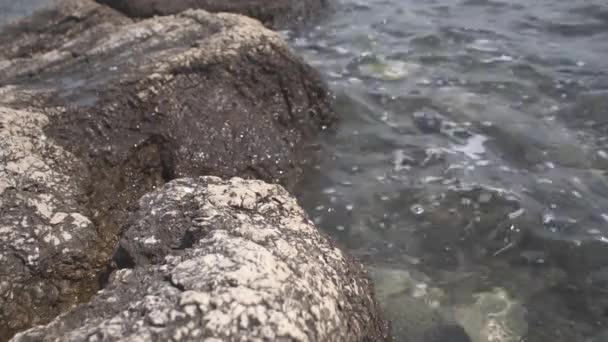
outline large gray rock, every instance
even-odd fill
[[[327,6],[328,0],[96,0],[100,3],[106,4],[123,12],[132,17],[146,18],[156,15],[162,15],[175,14],[190,9],[203,9],[212,12],[227,12],[243,14],[257,19],[272,28],[294,27],[320,14]]]
[[[336,119],[329,106],[330,97],[317,73],[295,56],[277,34],[266,29],[257,21],[234,14],[211,14],[202,10],[190,10],[177,15],[134,21],[119,12],[90,0],[67,0],[5,29],[0,36],[0,340],[6,340],[15,332],[36,324],[45,323],[75,304],[84,300],[97,290],[99,278],[105,271],[129,213],[142,195],[177,177],[207,175],[255,178],[290,186],[299,180],[303,167],[311,160],[310,148],[318,132]]]
[[[320,233],[291,196],[280,186],[237,178],[226,181],[213,177],[202,177],[197,179],[179,179],[142,198],[121,242],[122,258],[128,258],[134,269],[122,269],[112,275],[109,284],[88,303],[80,306],[47,325],[18,334],[13,341],[114,341],[118,340],[147,341],[151,340],[202,341],[381,341],[386,339],[387,329],[379,314],[370,283],[361,265],[346,256]]]

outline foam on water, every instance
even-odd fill
[[[469,158],[473,160],[479,160],[486,151],[484,144],[489,140],[486,136],[478,134],[474,134],[466,140],[466,142],[462,145],[455,145],[450,148],[452,151],[459,152],[465,154]]]

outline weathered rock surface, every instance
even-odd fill
[[[290,186],[298,180],[303,166],[311,160],[308,151],[321,128],[332,123],[335,118],[329,107],[329,95],[316,73],[293,54],[279,36],[254,20],[234,14],[211,14],[202,10],[190,10],[177,15],[135,21],[110,8],[87,0],[67,0],[20,23],[7,27],[0,36],[0,340],[8,339],[14,332],[49,320],[97,290],[100,273],[104,272],[128,215],[142,195],[177,177],[207,175],[261,179]]]
[[[101,266],[91,252],[97,244],[98,236],[92,221],[86,216],[86,210],[78,200],[83,195],[80,183],[71,177],[75,172],[88,172],[83,164],[62,148],[45,137],[42,129],[48,122],[49,118],[40,112],[16,110],[0,106],[0,323],[0,336],[6,337],[29,322],[37,323],[44,317],[55,315],[58,310],[65,310],[71,302],[80,300],[87,288],[96,287],[96,272]],[[82,285],[78,288],[73,287],[74,281]]]
[[[13,341],[110,341],[122,339],[134,340],[277,341],[378,341],[386,339],[387,329],[378,314],[369,281],[361,266],[346,256],[322,236],[293,198],[280,186],[237,178],[226,181],[213,177],[203,177],[196,179],[181,179],[168,183],[161,189],[146,195],[139,201],[139,209],[133,217],[121,242],[122,258],[129,260],[134,269],[122,269],[112,275],[109,285],[89,302],[58,318],[45,327],[38,327],[17,335]]]
[[[59,7],[39,14],[18,26],[7,28],[0,43],[0,84],[11,86],[0,100],[13,105],[68,106],[67,113],[53,122],[47,131],[64,146],[69,146],[83,154],[96,157],[104,153],[114,158],[128,150],[140,150],[147,145],[155,145],[161,152],[165,178],[183,177],[193,172],[223,176],[250,176],[289,185],[298,180],[305,150],[322,127],[330,124],[336,119],[329,107],[329,96],[317,73],[295,56],[277,34],[264,28],[255,21],[238,15],[224,14],[213,15],[203,11],[187,11],[176,16],[159,17],[134,23],[119,13],[90,1],[63,1]],[[92,146],[80,146],[85,140]]]
[[[146,18],[158,15],[176,14],[189,9],[203,9],[212,12],[226,12],[237,13],[256,18],[269,27],[275,28],[293,27],[321,13],[327,6],[328,0],[96,0],[100,3],[106,4],[132,17],[139,18]]]

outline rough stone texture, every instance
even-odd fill
[[[18,27],[11,27],[3,37],[12,36],[0,45],[0,84],[13,85],[11,105],[31,105],[29,101],[74,106],[50,127],[52,137],[82,154],[97,155],[106,152],[116,158],[125,151],[152,144],[162,150],[164,171],[167,178],[186,176],[193,172],[223,176],[250,176],[288,185],[294,184],[301,172],[303,150],[312,143],[317,132],[336,119],[329,107],[329,96],[317,73],[292,54],[277,34],[264,28],[255,21],[238,15],[224,14],[213,15],[200,10],[133,23],[120,14],[90,1],[64,1],[58,8],[41,13]],[[90,141],[91,146],[80,146],[82,141]]]
[[[0,341],[9,338],[14,332],[34,324],[46,322],[98,289],[98,276],[104,272],[128,215],[142,195],[177,177],[207,175],[256,178],[289,186],[296,183],[304,165],[310,161],[309,150],[322,127],[331,124],[335,118],[329,107],[329,96],[317,73],[292,54],[280,37],[254,20],[234,14],[211,14],[202,10],[190,10],[174,16],[158,17],[135,22],[119,12],[90,0],[66,0],[19,23],[8,27],[0,35],[0,148],[0,240]]]
[[[49,120],[47,116],[38,112],[17,110],[0,106],[0,323],[0,336],[6,336],[23,326],[25,322],[37,323],[40,317],[54,314],[56,309],[47,304],[52,303],[65,310],[64,299],[79,300],[83,294],[71,287],[73,281],[83,282],[84,287],[91,286],[89,278],[95,280],[95,262],[89,253],[96,246],[97,234],[84,209],[77,199],[81,196],[79,183],[72,180],[70,175],[87,169],[69,153],[46,138],[42,130]]]
[[[258,19],[268,27],[277,28],[292,27],[297,26],[306,20],[319,15],[322,10],[327,8],[328,0],[96,0],[100,3],[106,4],[123,12],[132,17],[146,18],[158,15],[176,14],[189,9],[203,9],[212,12],[228,12],[241,14]]]
[[[45,327],[38,327],[17,335],[13,341],[110,341],[119,340],[144,341],[150,340],[233,341],[379,341],[387,339],[387,328],[378,315],[370,283],[361,266],[346,256],[321,235],[292,197],[280,186],[237,178],[226,181],[213,177],[202,177],[197,179],[181,179],[168,183],[161,189],[146,195],[139,201],[139,209],[133,217],[120,244],[122,261],[128,260],[135,268],[119,270],[112,275],[109,285],[89,302],[58,318]]]

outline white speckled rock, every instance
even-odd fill
[[[47,323],[73,306],[86,300],[99,289],[99,277],[104,276],[126,220],[140,197],[171,179],[207,175],[263,179],[272,183],[295,184],[314,155],[307,152],[316,140],[317,133],[337,119],[330,106],[331,97],[319,75],[291,51],[279,34],[263,27],[258,21],[236,14],[214,14],[201,10],[189,10],[173,15],[134,20],[111,8],[91,0],[58,0],[54,5],[20,21],[2,28],[0,35],[0,221],[0,342],[33,325]],[[153,244],[158,237],[147,236],[144,241]]]
[[[84,215],[84,209],[79,202],[79,184],[70,175],[84,167],[80,161],[47,138],[43,131],[49,120],[47,115],[34,111],[17,110],[0,106],[0,322],[9,322],[0,327],[0,337],[9,330],[48,312],[61,304],[56,303],[60,297],[78,297],[78,293],[69,288],[70,281],[91,279],[94,283],[95,272],[89,255],[98,237],[90,219]]]
[[[142,198],[120,245],[118,262],[131,265],[133,269],[121,269],[112,275],[108,286],[87,303],[58,318],[46,326],[33,328],[16,336],[13,341],[145,341],[149,340],[202,341],[378,341],[386,339],[387,329],[379,314],[370,283],[360,264],[346,256],[318,231],[292,197],[280,186],[236,178],[226,181],[213,177],[178,179]]]

